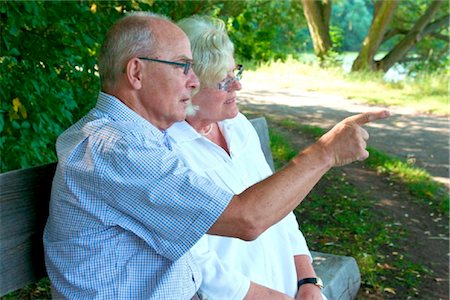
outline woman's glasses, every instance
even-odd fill
[[[234,76],[231,78],[227,78],[222,81],[223,82],[218,83],[217,87],[219,90],[226,91],[230,91],[232,87],[232,84],[236,81],[240,81],[242,77],[242,74],[244,70],[244,66],[240,64],[238,65],[237,65],[234,71]]]

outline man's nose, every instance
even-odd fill
[[[188,75],[189,76],[188,81],[187,83],[189,88],[196,89],[200,86],[200,84],[199,80],[197,76],[192,69],[191,69]]]

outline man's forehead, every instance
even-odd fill
[[[153,33],[161,39],[176,36],[180,37],[183,36],[187,38],[183,31],[175,24],[170,21],[166,20],[159,19],[155,20],[151,23]]]
[[[192,55],[190,47],[190,43],[185,33],[176,25],[167,21],[163,22],[165,23],[161,23],[162,26],[158,26],[155,32],[156,43],[157,45],[157,49],[155,54],[168,55],[175,59],[186,60],[192,60]]]

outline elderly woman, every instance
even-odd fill
[[[244,66],[236,65],[233,57],[234,47],[225,30],[224,23],[219,19],[195,16],[181,20],[178,24],[186,33],[190,41],[195,63],[193,67],[200,80],[200,89],[192,99],[194,113],[189,115],[185,121],[173,125],[168,131],[172,145],[179,152],[187,166],[200,174],[209,178],[221,187],[237,194],[253,184],[271,175],[271,170],[264,157],[257,134],[249,121],[239,111],[236,100],[236,92],[241,89],[240,79]],[[312,259],[305,240],[298,227],[294,214],[292,213],[269,229],[254,241],[248,242],[235,238],[206,235],[195,245],[192,252],[201,268],[203,280],[200,287],[200,292],[203,297],[209,299],[283,299],[287,296],[299,299],[323,299],[318,285],[310,284],[316,277],[312,264]],[[306,278],[307,283],[298,285],[298,281]]]

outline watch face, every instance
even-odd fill
[[[320,287],[321,288],[323,288],[324,284],[323,286],[323,280],[322,282],[321,278],[317,277],[316,280],[317,280],[316,285]]]

